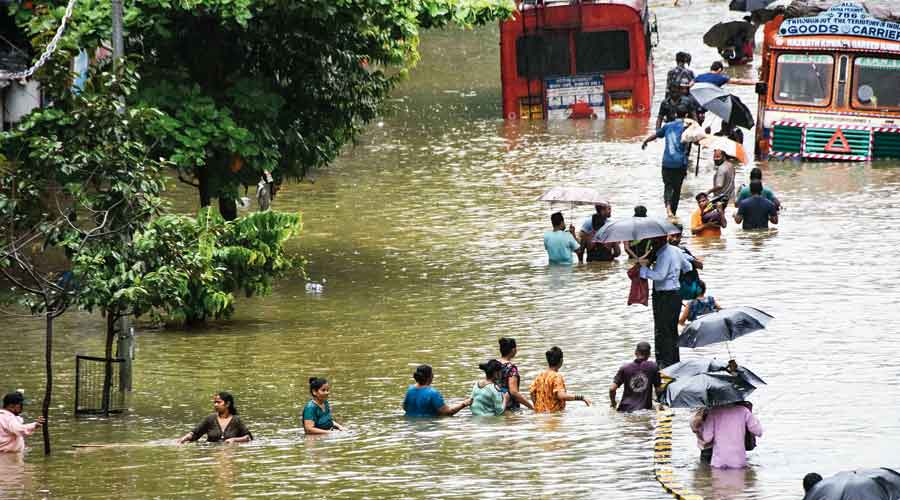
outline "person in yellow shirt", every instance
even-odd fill
[[[703,221],[704,217],[704,213],[714,210],[722,210],[722,207],[716,206],[710,206],[708,196],[705,192],[697,193],[695,198],[699,207],[692,213],[691,220],[691,228],[692,234],[696,237],[720,237],[722,228],[727,227],[727,220],[723,213],[721,216],[707,222]]]
[[[546,357],[549,367],[538,375],[529,388],[535,412],[554,412],[564,410],[567,401],[583,401],[587,406],[591,406],[591,400],[584,396],[571,394],[566,391],[565,381],[559,371],[563,361],[563,351],[555,346],[546,352]]]

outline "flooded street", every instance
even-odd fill
[[[653,338],[651,309],[627,305],[629,264],[625,261],[549,268],[541,237],[549,227],[549,207],[534,200],[550,185],[594,186],[610,198],[614,217],[630,216],[634,205],[645,204],[652,215],[663,215],[659,140],[641,152],[640,141],[651,131],[652,119],[509,124],[501,119],[498,28],[480,30],[429,32],[423,38],[422,61],[362,141],[311,182],[285,185],[273,207],[304,213],[304,230],[292,249],[306,258],[308,278],[325,286],[321,295],[307,295],[303,279],[280,282],[271,297],[238,300],[235,320],[193,330],[140,330],[134,384],[127,414],[109,419],[73,418],[75,353],[102,355],[103,318],[70,312],[57,325],[55,401],[51,413],[55,453],[44,459],[36,434],[24,462],[0,462],[0,498],[248,498],[599,498],[634,500],[670,498],[654,479],[652,411],[624,416],[608,408],[607,391],[618,366],[631,359],[636,342]],[[713,472],[700,464],[687,410],[676,411],[673,462],[676,478],[705,498],[752,499],[802,498],[802,476],[863,467],[900,467],[900,307],[900,267],[891,256],[900,243],[900,162],[808,163],[774,162],[740,167],[737,184],[746,183],[750,168],[758,165],[784,205],[777,230],[746,235],[732,222],[718,241],[686,240],[693,253],[706,256],[703,279],[720,304],[758,307],[776,317],[769,327],[730,344],[735,357],[769,383],[750,396],[765,431],[746,471]],[[591,397],[596,405],[571,404],[562,415],[536,415],[527,411],[494,419],[473,418],[466,409],[455,417],[426,422],[404,420],[400,404],[416,364],[429,363],[435,368],[434,384],[452,404],[468,395],[481,362],[498,355],[497,338],[516,337],[525,388],[545,366],[544,351],[556,344],[566,353],[562,372],[571,391]],[[695,0],[690,6],[656,7],[662,44],[655,50],[657,103],[677,50],[692,52],[694,72],[703,72],[718,54],[699,42],[705,29],[726,16],[727,2]],[[0,386],[27,390],[26,420],[35,417],[43,390],[43,322],[8,315],[0,335]],[[211,394],[229,390],[256,440],[246,446],[174,446],[174,441],[212,411]],[[321,439],[304,438],[299,415],[309,398],[306,381],[311,375],[329,378],[334,418],[352,431]],[[680,216],[687,223],[695,192],[712,187],[712,162],[706,154],[698,175],[685,178]],[[171,182],[171,197],[184,212],[193,210],[194,193]],[[682,359],[728,356],[723,344],[681,353]],[[127,447],[73,450],[73,443],[125,443]],[[734,91],[755,111],[753,87],[734,87]],[[590,211],[565,207],[567,220],[579,224]],[[728,71],[733,77],[754,78],[756,66]]]

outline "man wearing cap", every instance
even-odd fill
[[[22,412],[24,401],[24,396],[19,392],[14,392],[5,395],[3,399],[3,408],[0,412],[0,452],[10,452],[14,453],[23,451],[25,446],[24,438],[30,435],[44,423],[43,417],[38,417],[36,421],[30,424],[24,424],[23,418],[19,416]]]
[[[641,410],[652,409],[653,395],[654,390],[658,395],[661,382],[658,368],[655,362],[649,360],[651,345],[646,342],[639,342],[636,348],[634,361],[621,366],[615,376],[609,392],[611,406],[621,412],[629,412]],[[624,387],[622,399],[617,408],[616,396],[617,388]]]

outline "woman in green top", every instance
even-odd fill
[[[478,416],[500,416],[504,411],[508,402],[509,396],[509,392],[502,392],[497,385],[500,380],[503,366],[499,361],[493,359],[478,366],[485,372],[485,379],[475,382],[472,390],[471,397],[472,403],[470,408],[473,415]]]
[[[330,385],[325,378],[310,377],[309,382],[309,389],[313,398],[308,402],[304,408],[302,417],[304,430],[306,434],[327,434],[335,430],[341,431],[345,428],[333,420],[328,399],[330,392]]]

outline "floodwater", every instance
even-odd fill
[[[288,186],[275,202],[278,209],[304,211],[305,230],[292,249],[307,258],[309,279],[325,284],[321,295],[307,295],[303,279],[281,281],[271,298],[239,300],[236,318],[198,330],[140,330],[134,388],[127,414],[107,419],[73,417],[74,354],[102,354],[102,319],[70,313],[58,325],[56,393],[52,413],[55,454],[44,459],[36,435],[23,462],[5,458],[0,467],[0,496],[29,498],[194,497],[405,498],[668,498],[653,478],[653,414],[620,415],[608,408],[607,388],[618,365],[629,360],[636,341],[652,340],[652,312],[642,306],[627,306],[627,262],[548,268],[540,237],[549,226],[549,208],[533,200],[552,185],[596,186],[609,195],[616,216],[627,216],[638,203],[661,215],[660,142],[641,152],[639,140],[649,132],[649,120],[549,124],[506,123],[501,120],[496,26],[469,32],[432,32],[423,37],[423,61],[361,143],[311,182]],[[720,241],[687,241],[695,253],[707,256],[703,277],[720,304],[756,306],[776,316],[769,329],[733,342],[731,352],[769,383],[750,397],[766,431],[745,472],[715,473],[699,465],[685,410],[676,414],[673,461],[676,477],[705,498],[800,499],[803,474],[863,467],[900,467],[900,351],[896,288],[900,275],[892,250],[900,245],[900,171],[897,163],[806,164],[774,162],[760,165],[786,207],[777,230],[747,235],[731,224]],[[415,364],[433,364],[436,387],[452,402],[464,397],[480,374],[476,365],[494,355],[500,336],[516,337],[525,385],[544,367],[544,351],[557,344],[566,352],[563,373],[571,390],[594,398],[594,408],[575,403],[559,415],[516,414],[494,419],[475,419],[467,413],[436,421],[406,421],[399,406]],[[9,316],[0,337],[0,389],[24,388],[33,401],[25,415],[33,419],[43,391],[42,323]],[[663,45],[655,50],[660,90],[676,49],[689,49],[699,70],[717,55],[698,41],[706,28],[726,15],[727,2],[695,2],[682,8],[656,7]],[[257,439],[246,446],[172,445],[211,410],[211,393],[229,389]],[[309,397],[305,380],[314,375],[331,379],[334,416],[352,431],[323,439],[304,439],[298,415]],[[709,158],[683,188],[682,217],[694,206],[689,195],[712,184]],[[191,192],[173,186],[173,196],[184,210],[192,210]],[[714,346],[681,355],[727,357],[724,347]],[[74,450],[72,444],[121,442],[122,447]],[[736,90],[755,109],[751,87]],[[564,207],[580,221],[588,211]],[[732,73],[747,78],[754,69]],[[749,165],[738,174],[745,183]]]

